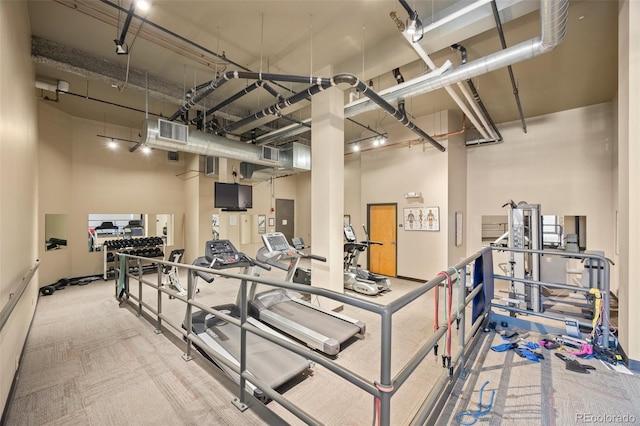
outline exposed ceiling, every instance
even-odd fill
[[[177,111],[186,91],[195,85],[209,81],[224,71],[246,70],[299,75],[326,73],[326,66],[333,66],[333,73],[349,72],[372,84],[376,92],[398,84],[390,71],[399,67],[406,81],[423,74],[428,70],[389,16],[395,10],[403,21],[409,16],[398,1],[359,0],[343,1],[196,1],[156,0],[146,15],[147,22],[143,24],[136,11],[125,39],[129,55],[116,55],[114,40],[118,39],[131,1],[48,0],[28,2],[34,45],[33,52],[37,79],[69,82],[69,93],[58,95],[58,101],[51,104],[74,116],[136,128],[140,128],[146,113],[168,117]],[[617,1],[575,1],[571,0],[569,10],[568,32],[565,40],[552,52],[512,65],[525,118],[613,100],[617,86]],[[477,8],[476,15],[483,14],[483,19],[464,16],[440,28],[427,32],[419,43],[438,67],[449,59],[454,67],[460,65],[460,53],[447,47],[454,42],[466,46],[469,62],[502,49],[489,3]],[[506,67],[472,79],[492,118],[497,124],[520,119]],[[531,0],[498,0],[507,45],[511,46],[540,35],[539,1]],[[259,88],[222,109],[217,120],[229,123],[273,104],[276,98]],[[387,124],[394,121],[379,110],[357,115],[345,123],[345,143],[374,135],[366,126],[384,134]],[[459,109],[443,89],[406,99],[407,112],[416,117],[447,109]],[[410,1],[426,28],[459,8],[475,3],[471,1],[432,1]],[[247,137],[256,126],[256,135],[309,117],[309,103],[305,102],[286,111],[292,119],[262,120],[237,131]],[[216,90],[193,110],[210,108],[247,86],[250,81],[232,81]],[[304,88],[302,84],[284,83],[272,86],[285,97]],[[56,94],[36,88],[37,96],[54,99]],[[345,86],[345,100],[350,91]],[[298,136],[309,139],[309,133]]]

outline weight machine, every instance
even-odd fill
[[[518,249],[542,250],[543,246],[542,227],[542,218],[540,204],[532,204],[522,201],[516,204],[512,199],[501,207],[508,207],[508,231],[494,242],[494,246],[508,236],[508,247]],[[508,266],[505,272],[511,277],[536,281],[540,281],[540,266],[541,262],[539,253],[514,252],[510,251]],[[510,281],[509,288],[509,301],[518,305],[525,304],[526,308],[535,312],[543,312],[542,297],[540,285],[530,285],[517,281]]]

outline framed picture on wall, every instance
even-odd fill
[[[258,215],[258,233],[263,234],[266,232],[266,215]]]
[[[404,222],[404,229],[407,231],[439,231],[439,207],[413,207],[409,208],[404,208],[403,212]]]

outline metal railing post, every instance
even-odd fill
[[[192,326],[192,305],[195,295],[195,278],[193,272],[188,269],[187,278],[188,285],[187,290],[187,302],[186,307],[185,318],[183,324],[186,330],[187,336],[186,334],[185,343],[186,344],[185,353],[181,356],[185,361],[189,361],[193,359],[191,353],[192,349],[190,337],[193,331]]]
[[[140,316],[142,315],[142,284],[143,286],[142,277],[142,267],[141,260],[137,258],[138,275],[137,273],[138,283],[138,304],[137,315]]]
[[[392,335],[392,311],[386,308],[381,315],[381,355],[380,378],[380,383],[376,385],[381,392],[380,399],[380,409],[379,416],[380,425],[385,426],[390,425],[390,404],[393,388],[391,380]]]
[[[241,295],[240,304],[240,363],[240,369],[239,392],[238,397],[233,402],[240,411],[245,411],[248,407],[246,403],[245,393],[246,381],[244,374],[246,372],[247,342],[247,331],[245,327],[247,320],[247,283],[246,279],[242,279],[240,285],[240,291]]]
[[[163,265],[158,263],[157,268],[157,328],[154,330],[156,334],[160,334],[162,331],[162,321],[161,317],[162,311],[162,273]]]

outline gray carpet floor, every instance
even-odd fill
[[[257,405],[243,413],[229,402],[234,398],[235,385],[199,355],[189,363],[181,358],[186,346],[172,329],[166,328],[162,334],[155,334],[153,324],[137,316],[130,307],[120,307],[114,298],[114,281],[98,281],[85,286],[68,288],[46,297],[40,297],[20,370],[17,385],[6,417],[7,425],[134,425],[158,424],[169,425],[248,425],[269,423],[256,415]],[[439,424],[456,424],[455,413],[477,409],[479,389],[486,380],[490,382],[485,389],[482,403],[487,404],[492,389],[497,391],[492,411],[479,419],[479,423],[504,424],[574,424],[590,415],[624,414],[640,421],[640,413],[635,405],[640,399],[640,377],[609,371],[594,360],[597,370],[588,375],[565,371],[563,362],[550,354],[542,362],[534,364],[515,356],[513,352],[497,353],[489,350],[489,346],[503,342],[495,333],[483,333],[472,357],[467,379],[457,383],[451,398],[442,412]],[[373,423],[373,401],[371,397],[317,364],[312,375],[284,393],[286,397],[328,425],[364,425]],[[394,317],[393,336],[392,375],[396,374],[433,332],[433,294],[420,298]],[[367,333],[340,353],[336,361],[372,381],[379,379],[380,351],[379,335],[380,321],[375,315],[347,306],[342,312],[366,323]],[[407,425],[442,372],[440,360],[430,356],[392,399],[391,425]],[[213,286],[200,281],[198,301],[212,305],[234,302],[238,286],[233,281],[217,278]],[[391,292],[372,300],[385,304],[416,286],[414,282],[394,279]],[[184,304],[164,297],[162,310],[173,321],[180,323],[184,315]],[[302,423],[274,401],[267,406],[284,421],[294,424]],[[155,307],[157,295],[149,289],[143,289],[143,299]],[[145,275],[146,280],[154,280],[154,275]]]

